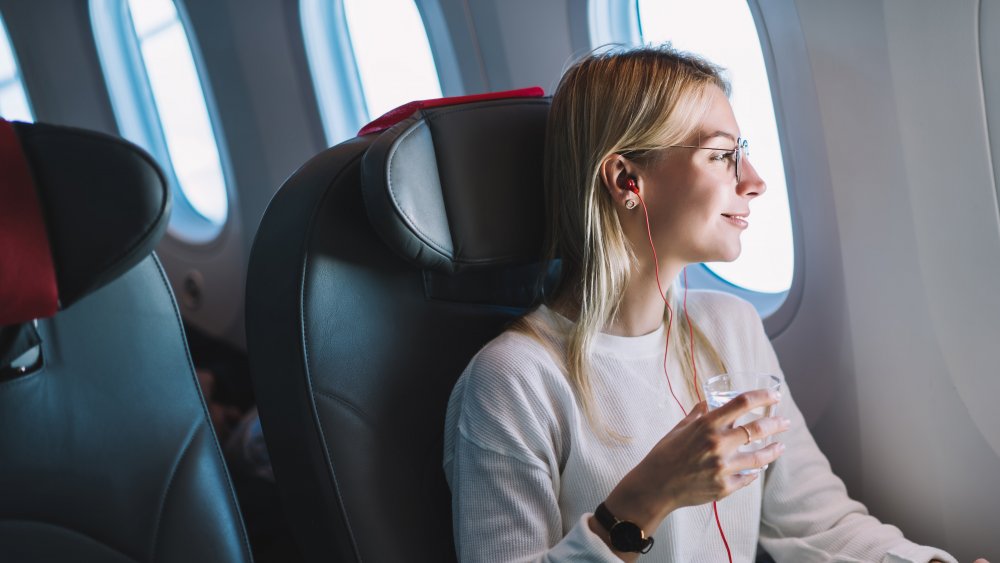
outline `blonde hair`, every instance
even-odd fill
[[[551,301],[569,300],[579,306],[578,317],[559,358],[591,424],[599,428],[594,407],[594,395],[589,376],[589,357],[595,335],[615,316],[637,258],[624,233],[610,196],[601,184],[600,171],[603,160],[615,154],[625,154],[631,159],[644,159],[649,151],[683,143],[698,128],[710,104],[709,87],[716,86],[729,95],[729,86],[718,67],[696,56],[664,46],[592,53],[571,66],[561,79],[550,108],[545,143],[545,184],[548,257],[561,259],[561,278]],[[669,345],[679,352],[682,371],[692,397],[698,395],[691,382],[694,367],[688,354],[692,348],[689,330],[699,351],[725,372],[721,358],[699,328],[688,325],[683,314],[678,320],[671,331]],[[534,325],[528,316],[511,326],[546,343],[541,327]],[[666,292],[675,314],[682,311],[674,286]]]

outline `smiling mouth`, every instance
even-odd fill
[[[749,224],[747,220],[749,213],[739,214],[733,214],[723,213],[722,216],[730,223],[736,226],[743,228],[747,228]]]

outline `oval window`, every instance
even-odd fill
[[[442,97],[440,81],[423,20],[414,0],[302,0],[300,8],[307,54],[328,142],[334,144],[354,136],[361,126],[395,107],[414,100]]]
[[[218,144],[192,46],[173,0],[94,0],[91,5],[95,34],[119,126],[123,136],[146,149],[157,159],[175,189],[175,206],[170,225],[170,233],[189,242],[208,242],[216,237],[227,220],[228,202],[225,178]]]
[[[751,143],[750,159],[767,185],[767,193],[751,202],[750,226],[743,235],[742,255],[732,263],[711,263],[704,265],[722,280],[751,292],[775,294],[787,292],[791,287],[794,268],[793,238],[784,166],[768,75],[755,22],[746,0],[717,0],[710,2],[692,2],[684,0],[638,0],[639,28],[643,43],[670,42],[675,48],[698,54],[723,67],[732,86],[731,103],[742,133]]]
[[[353,49],[361,80],[369,119],[373,119],[398,106],[414,100],[442,97],[442,91],[425,28],[414,0],[384,0],[378,3],[367,0],[343,0]],[[384,17],[388,13],[393,17]]]

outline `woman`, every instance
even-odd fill
[[[660,280],[676,280],[688,263],[737,259],[751,201],[766,189],[749,160],[727,97],[728,86],[717,68],[704,60],[663,47],[591,55],[567,70],[553,99],[546,137],[546,201],[549,211],[549,251],[562,259],[561,283],[548,301],[489,344],[473,359],[453,391],[447,415],[444,467],[452,491],[456,547],[461,561],[633,561],[646,550],[645,561],[754,561],[758,542],[778,561],[955,561],[945,552],[906,541],[895,527],[881,524],[848,496],[810,435],[791,396],[753,390],[710,412],[700,398],[696,379],[729,370],[780,373],[780,368],[754,307],[735,297],[715,292],[662,292]],[[734,421],[751,410],[778,403],[778,415],[734,428]],[[769,437],[774,443],[756,452],[740,453],[740,445]],[[771,463],[766,473],[743,475]]]

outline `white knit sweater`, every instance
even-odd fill
[[[455,542],[460,561],[619,561],[603,541],[588,528],[588,517],[618,483],[683,416],[670,396],[662,368],[665,332],[662,328],[639,338],[598,334],[592,356],[592,382],[601,421],[632,439],[626,443],[607,441],[592,430],[562,370],[543,346],[524,334],[506,332],[485,346],[473,359],[453,390],[447,413],[443,464],[452,493]],[[778,438],[787,446],[783,456],[768,469],[765,476],[718,503],[720,518],[736,562],[754,562],[758,542],[780,563],[879,561],[898,562],[955,561],[946,552],[908,542],[896,527],[879,523],[860,503],[851,500],[814,441],[786,387],[778,412],[792,421],[792,428]],[[725,293],[692,291],[688,298],[689,314],[720,353],[730,371],[759,371],[780,374],[779,364],[754,307]],[[718,563],[727,557],[709,504],[675,510],[654,532],[655,546],[641,561]],[[675,350],[671,349],[667,365],[675,390],[687,410],[695,402],[681,378]],[[533,313],[558,335],[564,335],[571,322],[543,306]]]

